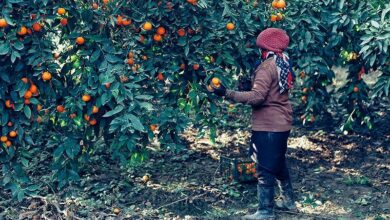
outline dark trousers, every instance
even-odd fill
[[[251,157],[256,163],[256,169],[258,177],[259,184],[263,186],[274,186],[276,179],[284,181],[289,179],[289,172],[286,164],[286,160],[285,156],[287,148],[287,142],[290,132],[291,131],[283,132],[276,132],[256,131],[252,131],[251,144],[249,152]]]

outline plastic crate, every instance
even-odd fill
[[[220,158],[220,174],[226,178],[242,183],[256,182],[257,181],[256,170],[256,165],[252,160],[244,158],[234,158],[222,156]]]

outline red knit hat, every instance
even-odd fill
[[[257,46],[263,49],[267,49],[267,50],[279,53],[283,52],[288,47],[289,43],[289,37],[285,31],[281,29],[277,28],[267,28],[260,33],[257,38],[256,43]]]

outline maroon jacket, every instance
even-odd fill
[[[278,74],[276,64],[273,58],[271,58],[264,61],[256,70],[254,79],[252,83],[252,90],[247,92],[242,92],[227,90],[226,98],[236,102],[252,105],[252,131],[259,131],[282,132],[291,130],[292,126],[292,108],[289,99],[288,91],[280,95],[280,92]]]

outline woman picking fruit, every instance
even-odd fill
[[[251,143],[249,152],[251,157],[256,163],[256,168],[258,179],[258,184],[257,188],[258,192],[259,206],[257,212],[252,215],[247,215],[242,219],[275,219],[273,207],[291,211],[296,209],[295,203],[293,197],[293,191],[287,166],[285,155],[287,148],[287,142],[292,126],[292,108],[289,99],[289,89],[293,87],[294,75],[290,67],[290,62],[288,57],[284,52],[287,48],[289,44],[289,38],[284,30],[276,28],[268,28],[260,33],[257,38],[256,45],[260,48],[262,63],[256,69],[252,83],[252,87],[250,91],[237,91],[227,90],[218,79],[213,79],[208,90],[218,95],[234,102],[248,104],[252,106],[252,132]],[[282,202],[274,204],[274,187],[277,181],[282,197]]]

